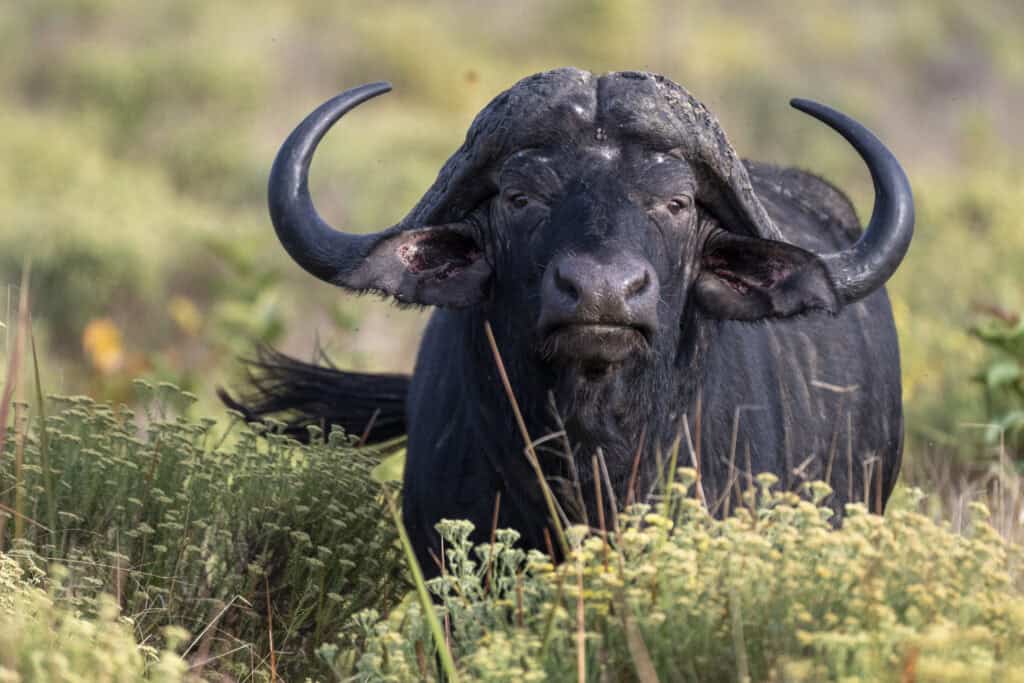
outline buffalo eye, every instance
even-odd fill
[[[521,192],[512,192],[506,195],[506,200],[511,207],[515,209],[523,209],[529,205],[530,201],[529,197],[525,194]]]
[[[692,201],[689,197],[679,197],[671,200],[666,204],[666,208],[671,215],[675,216],[690,208]]]

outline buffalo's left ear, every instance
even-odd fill
[[[722,230],[711,237],[705,249],[695,290],[698,303],[707,314],[720,319],[755,320],[769,317],[782,318],[813,310],[838,311],[840,305],[823,262],[809,251],[781,242],[741,236]]]
[[[456,308],[471,306],[486,298],[492,268],[468,226],[461,223],[386,233],[371,247],[361,263],[354,271],[344,286],[354,289],[373,290],[393,296],[398,302]]]

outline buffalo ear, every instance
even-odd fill
[[[392,296],[401,303],[461,308],[477,304],[485,298],[492,270],[483,250],[471,235],[471,230],[460,223],[440,226],[405,230],[388,234],[372,246],[353,277],[366,289],[378,291]]]
[[[813,253],[787,243],[741,236],[723,231],[710,238],[702,258],[701,269],[695,287],[696,300],[705,312],[717,318],[750,321],[769,317],[782,318],[814,310],[837,312],[840,306],[824,263]]]

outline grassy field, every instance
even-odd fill
[[[871,202],[870,180],[857,157],[835,135],[785,104],[797,95],[845,109],[877,132],[903,161],[915,190],[919,225],[909,256],[889,286],[901,338],[908,441],[898,515],[837,534],[831,552],[846,554],[850,572],[866,571],[854,551],[892,537],[931,539],[926,550],[894,546],[863,609],[817,596],[813,575],[766,607],[756,586],[781,581],[793,567],[761,552],[758,529],[670,515],[678,531],[659,536],[634,558],[623,536],[624,589],[661,680],[684,678],[661,653],[677,628],[705,634],[694,661],[721,656],[725,679],[804,680],[860,675],[895,681],[904,670],[945,672],[950,680],[1011,680],[1020,599],[1021,564],[996,536],[1021,542],[1024,332],[1018,313],[1023,311],[1024,130],[1015,119],[1024,106],[1024,9],[1016,2],[764,2],[417,2],[383,3],[157,0],[133,6],[111,0],[36,0],[0,13],[0,270],[6,289],[0,307],[2,367],[13,366],[22,271],[31,262],[32,325],[38,368],[26,343],[17,362],[21,378],[4,404],[7,433],[0,464],[0,581],[16,602],[0,602],[0,665],[33,680],[61,679],[55,671],[96,671],[94,680],[130,680],[144,669],[171,681],[187,667],[214,653],[225,661],[203,668],[255,679],[358,670],[365,681],[435,665],[421,612],[407,599],[381,623],[363,608],[387,614],[408,588],[381,489],[370,483],[375,455],[361,459],[339,441],[306,449],[232,429],[213,389],[240,379],[237,359],[260,341],[306,357],[318,342],[345,368],[409,371],[426,312],[397,310],[378,300],[349,297],[303,274],[280,249],[265,213],[265,181],[275,150],[292,126],[321,101],[347,87],[373,80],[391,80],[395,91],[355,113],[322,144],[311,182],[318,205],[333,223],[367,231],[395,222],[415,203],[486,101],[521,77],[552,66],[659,71],[688,87],[716,113],[742,156],[811,169],[845,187],[865,217]],[[576,643],[550,638],[576,630],[577,578],[595,591],[584,602],[585,662],[591,677],[642,661],[593,537],[570,573],[525,569],[538,558],[509,558],[511,593],[489,590],[447,609],[472,611],[476,630],[457,635],[454,651],[464,674],[482,677],[510,671],[570,675]],[[758,566],[745,582],[731,569],[692,578],[663,568],[700,532]],[[672,613],[662,593],[633,594],[653,570],[673,586],[698,581],[710,611]],[[966,549],[994,557],[1006,573],[957,598],[972,577],[941,563]],[[911,590],[897,568],[934,566],[935,603],[891,603],[892,592]],[[133,639],[145,648],[107,673],[91,645],[53,648],[54,643],[96,643],[109,650]],[[811,630],[795,616],[768,639],[774,618],[805,604],[814,621],[852,618],[848,629]],[[68,661],[37,665],[8,654],[49,652]],[[770,516],[783,536],[808,510]],[[988,503],[991,527],[972,522],[971,501]],[[517,625],[517,590],[529,601],[531,618]],[[221,499],[202,487],[225,478],[232,496]],[[39,393],[93,397],[46,402],[46,430]],[[268,500],[242,482],[262,482],[282,495]],[[335,500],[338,510],[318,517],[313,500]],[[890,653],[876,662],[865,653],[882,641]],[[381,567],[360,565],[372,543]],[[801,546],[797,557],[833,557]],[[525,653],[518,663],[501,659],[513,649]],[[719,635],[730,652],[708,649]],[[380,580],[355,591],[351,580]],[[339,548],[339,533],[360,540]]]
[[[772,493],[773,474],[757,475],[758,487],[728,521],[715,521],[699,501],[695,471],[682,468],[654,505],[634,505],[596,530],[571,526],[564,539],[570,560],[555,568],[544,553],[515,548],[515,530],[494,530],[492,544],[471,548],[468,522],[442,522],[446,570],[416,598],[392,520],[393,485],[377,483],[382,453],[358,448],[338,431],[305,447],[268,430],[259,435],[236,424],[223,434],[210,419],[194,421],[175,416],[195,397],[167,384],[136,383],[144,427],[130,411],[80,397],[48,400],[46,422],[17,428],[6,442],[0,488],[17,494],[11,515],[0,517],[0,533],[11,542],[0,555],[0,676],[27,681],[232,680],[544,680],[965,681],[1024,681],[1024,546],[1006,539],[1020,533],[1020,487],[967,505],[965,516],[937,521],[919,489],[900,490],[884,519],[852,504],[839,532],[828,523],[827,484],[810,484],[805,497]]]

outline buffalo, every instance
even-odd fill
[[[864,160],[874,182],[874,209],[864,230],[847,196],[825,180],[803,170],[741,160],[711,112],[682,87],[658,74],[631,72],[597,74],[567,67],[529,76],[485,106],[422,199],[400,223],[379,232],[351,234],[333,229],[315,211],[306,180],[316,145],[332,125],[354,107],[391,89],[383,82],[347,90],[316,109],[287,138],[274,162],[269,181],[269,209],[278,237],[290,256],[310,274],[349,291],[380,293],[402,304],[437,307],[426,326],[413,376],[352,373],[268,351],[255,361],[252,387],[239,398],[224,398],[253,421],[272,414],[288,417],[289,432],[302,436],[308,424],[337,424],[371,444],[408,434],[402,498],[404,523],[426,573],[438,572],[439,538],[433,526],[443,518],[469,519],[483,541],[494,523],[519,530],[523,546],[544,549],[551,518],[533,463],[538,464],[567,520],[595,520],[598,507],[651,497],[677,444],[680,464],[696,466],[705,503],[718,515],[763,471],[776,475],[778,488],[796,491],[804,481],[826,480],[834,491],[827,500],[840,520],[847,502],[862,501],[882,512],[900,470],[903,435],[899,355],[893,318],[883,285],[899,265],[911,241],[914,216],[910,184],[896,159],[870,131],[840,112],[804,99],[791,104],[840,133]],[[520,424],[500,374],[497,350],[521,416]],[[524,433],[537,440],[536,461],[524,454]]]

